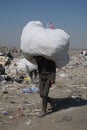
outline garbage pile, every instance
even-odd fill
[[[25,59],[20,52],[16,50],[16,51],[13,50],[12,52],[12,49],[4,48],[5,49],[0,48],[3,50],[0,50],[0,81],[6,80],[4,81],[9,82],[13,82],[11,83],[15,82],[20,83],[23,81],[27,82],[28,81],[30,82],[32,76],[32,79],[35,71],[37,74],[37,66],[34,65]]]
[[[5,124],[13,124],[13,123],[18,121],[18,123],[21,122],[25,124],[23,125],[33,125],[33,122],[37,121],[37,116],[41,110],[40,104],[41,102],[39,95],[39,90],[38,85],[39,87],[39,82],[38,71],[37,73],[37,77],[33,76],[33,78],[35,79],[31,80],[31,76],[34,75],[25,69],[27,67],[22,66],[19,67],[18,64],[22,60],[23,62],[24,56],[21,54],[23,53],[12,53],[12,55],[16,55],[13,59],[9,65],[5,66],[6,65],[0,66],[3,67],[3,71],[0,71],[1,72],[0,77],[0,125]],[[56,80],[55,85],[51,88],[50,95],[51,93],[51,97],[60,99],[61,98],[70,97],[76,99],[74,98],[79,97],[82,99],[87,100],[87,61],[81,53],[81,50],[69,50],[70,60],[67,65],[60,69],[57,68],[56,73]],[[22,68],[22,67],[23,67],[23,71]],[[5,68],[5,72],[4,70]],[[22,120],[23,118],[23,122]]]

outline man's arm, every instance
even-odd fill
[[[50,60],[50,67],[51,79],[51,84],[55,83],[56,71],[56,65],[54,61]]]

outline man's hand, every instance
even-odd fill
[[[53,80],[51,80],[51,84],[54,84],[56,82]]]

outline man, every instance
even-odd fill
[[[40,115],[38,116],[41,117],[42,117],[46,115],[47,105],[47,103],[51,103],[50,104],[53,109],[54,105],[54,100],[52,98],[48,97],[50,86],[51,88],[51,85],[55,83],[55,77],[56,69],[56,65],[54,61],[47,59],[42,56],[34,56],[33,58],[37,61],[39,74],[40,82],[40,95],[42,99],[42,111]]]

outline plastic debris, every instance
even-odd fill
[[[28,121],[23,124],[30,125],[31,124],[31,120],[29,118]]]
[[[5,115],[9,115],[9,113],[7,111],[3,111],[2,114]]]
[[[32,86],[32,87],[22,89],[22,93],[34,93],[39,92],[39,89],[36,87]]]

